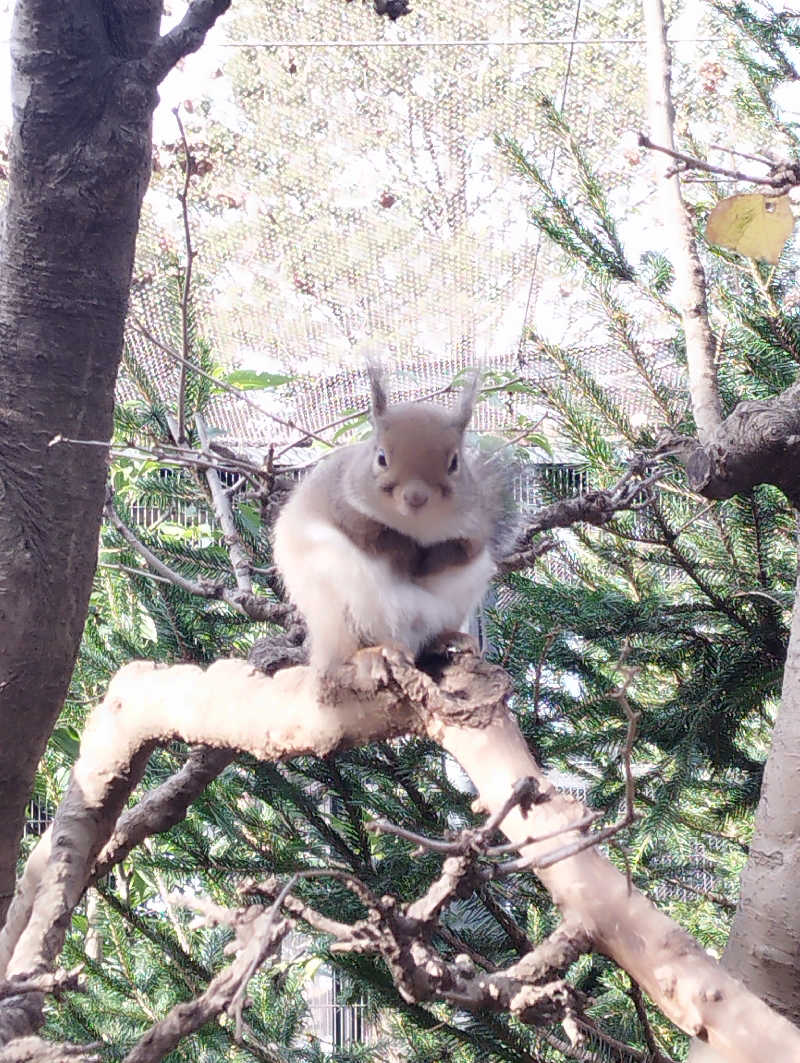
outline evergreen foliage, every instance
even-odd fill
[[[778,491],[762,486],[743,498],[707,505],[673,471],[637,511],[620,515],[603,530],[579,527],[558,536],[556,548],[532,571],[507,576],[490,611],[492,653],[515,678],[514,706],[528,741],[544,764],[612,821],[625,798],[622,758],[628,724],[618,696],[621,660],[637,669],[627,696],[640,717],[634,755],[638,820],[612,846],[612,858],[709,948],[721,950],[753,813],[785,655],[795,565],[794,516]],[[241,757],[193,804],[185,821],[135,851],[102,884],[73,924],[62,963],[87,966],[89,990],[50,1005],[49,1032],[65,1039],[104,1041],[105,1059],[120,1059],[146,1028],[177,1002],[196,996],[226,963],[224,931],[194,928],[169,895],[181,887],[233,906],[244,881],[334,865],[355,872],[377,893],[416,898],[437,874],[440,860],[430,853],[412,858],[406,841],[365,830],[376,816],[433,837],[474,821],[468,791],[436,745],[404,739],[326,759],[267,764]],[[532,220],[566,256],[604,322],[609,352],[649,401],[654,418],[639,424],[620,393],[597,379],[576,350],[533,336],[526,350],[549,371],[523,385],[547,411],[557,453],[570,469],[567,489],[608,486],[621,475],[633,453],[654,446],[653,422],[691,429],[684,389],[656,363],[646,327],[667,310],[672,266],[656,251],[630,260],[602,186],[552,102],[539,101],[578,176],[581,200],[572,204],[512,137],[497,140],[533,190]],[[563,1031],[532,1032],[512,1019],[404,1003],[380,963],[330,954],[325,938],[309,933],[296,954],[253,980],[243,1045],[234,1044],[232,1021],[207,1025],[172,1054],[175,1060],[349,1061],[396,1058],[421,1063],[572,1059]],[[74,757],[84,715],[116,669],[131,658],[206,663],[219,656],[242,656],[270,628],[247,620],[219,601],[200,600],[152,573],[110,525],[103,534],[95,592],[69,700],[42,767],[38,799],[55,805]],[[118,515],[163,562],[189,578],[231,582],[229,559],[201,475],[142,457],[135,448],[170,446],[170,414],[145,366],[129,351],[124,365],[136,395],[116,409],[118,455],[110,470]],[[800,309],[783,301],[792,278],[741,265],[727,252],[708,250],[725,404],[773,395],[794,379],[800,343]],[[553,929],[558,918],[544,890],[525,875],[487,884],[479,894],[450,907],[437,946],[448,957],[465,951],[487,965],[506,965]],[[320,962],[343,972],[378,1041],[370,1046],[344,1043],[326,1054],[309,1028],[308,992]],[[626,976],[601,957],[583,957],[570,976],[595,1002],[592,1015],[604,1034],[643,1053],[647,1045]],[[766,59],[742,52],[764,115],[772,78],[786,75],[786,36],[741,5],[719,6],[761,47]],[[239,532],[253,559],[257,591],[271,596],[269,537],[256,500],[243,497],[234,510]],[[302,879],[296,892],[327,914],[349,921],[364,915],[356,898],[335,879]],[[142,788],[154,787],[181,765],[187,750],[177,744],[152,756]],[[203,411],[214,391],[207,377],[188,374],[184,423],[193,439],[192,414]],[[648,1022],[665,1051],[681,1056],[684,1038],[651,1009]],[[564,479],[543,469],[538,482],[543,502],[564,494]],[[586,1059],[629,1058],[590,1032]],[[192,334],[192,359],[214,373],[211,351]],[[682,362],[681,338],[675,329],[668,342],[674,361]]]

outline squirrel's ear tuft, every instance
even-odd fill
[[[461,392],[458,404],[454,412],[454,424],[461,432],[465,431],[471,419],[481,380],[481,372],[475,368],[467,374]]]
[[[367,370],[371,392],[371,414],[373,420],[382,417],[386,411],[388,403],[383,384],[383,372],[379,361],[375,358],[369,358],[367,362]]]

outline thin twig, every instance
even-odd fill
[[[212,600],[224,601],[238,612],[252,619],[284,625],[296,615],[293,607],[283,602],[273,602],[263,597],[239,588],[234,589],[208,581],[194,581],[168,567],[146,546],[131,531],[114,510],[110,491],[105,506],[106,518],[132,548],[138,552],[156,573],[190,594]]]
[[[697,169],[730,178],[734,180],[771,187],[776,196],[784,194],[800,182],[800,174],[792,163],[777,165],[764,161],[763,164],[771,167],[773,171],[769,176],[762,177],[715,165],[665,146],[654,143],[645,134],[640,133],[638,137],[639,146],[660,152],[674,159],[688,169]],[[744,156],[753,160],[754,156]]]
[[[671,471],[667,467],[661,467],[647,475],[641,461],[636,461],[611,488],[601,491],[593,490],[571,498],[564,499],[543,507],[528,518],[524,529],[513,549],[499,562],[498,571],[504,573],[527,567],[542,553],[554,545],[548,541],[534,544],[533,539],[543,531],[561,527],[569,527],[577,523],[586,522],[598,526],[605,526],[618,511],[638,509],[651,504],[653,496],[651,488]]]
[[[625,644],[617,667],[623,677],[623,682],[608,695],[619,701],[628,721],[628,726],[622,756],[625,775],[625,812],[617,822],[595,833],[554,850],[542,857],[531,860],[524,858],[506,866],[508,870],[519,871],[526,869],[545,869],[590,847],[595,846],[614,836],[634,822],[636,818],[634,803],[635,795],[635,783],[632,771],[631,760],[633,746],[637,735],[640,713],[631,707],[627,695],[628,687],[635,677],[638,669],[625,664],[630,648]],[[631,875],[628,871],[628,887],[630,892],[632,888]]]
[[[510,852],[518,851],[526,846],[549,840],[574,830],[583,830],[590,826],[605,814],[601,811],[590,811],[580,819],[541,835],[532,836],[515,843],[510,842],[505,844],[491,847],[486,850],[487,856],[494,857]],[[498,870],[503,870],[502,864]]]
[[[537,661],[535,676],[533,698],[533,714],[534,724],[538,726],[539,720],[539,706],[541,679],[544,662],[555,639],[560,633],[560,629],[554,628],[547,633],[542,650]]]
[[[179,1043],[181,1039],[224,1011],[234,1014],[236,1021],[235,1041],[241,1042],[243,1029],[242,1016],[249,981],[266,960],[279,954],[280,944],[291,926],[287,920],[278,918],[280,904],[294,883],[292,879],[279,894],[277,902],[268,909],[253,906],[237,911],[229,925],[235,927],[235,943],[226,950],[238,953],[232,963],[213,978],[205,991],[189,1004],[178,1004],[162,1019],[151,1027],[125,1057],[124,1063],[149,1063],[153,1060],[161,1059]],[[191,899],[176,894],[172,902],[194,907]],[[215,905],[210,915],[211,920],[227,921]],[[271,1057],[277,1061],[280,1057],[275,1052]]]
[[[728,146],[713,143],[709,145],[710,149],[720,151],[735,156],[748,159],[757,162],[762,165],[769,166],[773,166],[774,162],[766,157],[751,154],[734,149]]]
[[[110,441],[103,441],[72,438],[57,434],[47,443],[50,447],[61,444],[101,447],[107,449],[110,456],[147,461],[155,459],[167,464],[183,467],[213,468],[226,473],[233,469],[241,470],[243,475],[256,486],[260,487],[256,477],[263,477],[263,468],[238,457],[226,457],[223,464],[219,455],[213,452],[207,453],[195,453],[184,447],[175,447],[168,444],[160,444],[156,447],[148,448],[135,444],[118,445]]]
[[[630,685],[639,672],[638,668],[629,666],[625,663],[630,650],[629,646],[626,642],[617,668],[623,676],[623,682],[609,696],[618,701],[624,712],[628,723],[625,744],[623,750],[623,762],[625,774],[626,815],[628,824],[633,821],[634,815],[635,784],[632,773],[631,758],[641,713],[631,707],[627,694]]]
[[[178,420],[176,444],[180,445],[185,442],[185,400],[187,367],[190,363],[189,308],[193,260],[195,253],[192,243],[188,209],[188,193],[192,172],[192,159],[178,106],[173,111],[178,127],[183,148],[185,171],[183,188],[178,194],[182,212],[186,258],[186,267],[182,278],[181,295],[181,338],[183,359],[180,368],[177,402],[177,415]]]
[[[703,516],[716,505],[716,500],[713,500],[704,506],[697,512],[691,516],[673,533],[674,539],[676,539],[689,527]]]
[[[173,581],[164,576],[151,572],[146,569],[121,564],[99,561],[97,567],[121,571],[140,577],[146,578],[155,581],[172,585]]]
[[[205,474],[217,519],[222,529],[225,543],[227,547],[238,589],[247,594],[252,594],[251,559],[245,548],[235,523],[230,497],[225,491],[216,470],[207,467]],[[210,449],[208,431],[202,414],[198,412],[195,416],[195,422],[201,446],[206,452]]]
[[[663,1053],[656,1041],[652,1027],[648,1017],[641,988],[635,980],[631,978],[631,983],[627,993],[634,1005],[649,1052],[648,1063],[674,1063],[671,1059]]]
[[[701,889],[683,881],[671,877],[661,880],[664,882],[708,900],[719,907],[731,912],[735,911],[738,904],[734,901],[717,892]]]
[[[187,367],[212,382],[219,388],[245,403],[263,417],[276,423],[290,431],[304,432],[302,428],[293,421],[284,419],[260,406],[246,395],[244,391],[231,385],[209,373],[190,360],[186,359],[156,337],[140,321],[135,315],[130,315],[130,320],[133,328],[146,339],[178,364],[186,363]],[[315,432],[309,431],[303,436],[315,439],[327,447],[331,446],[330,442],[319,436]]]

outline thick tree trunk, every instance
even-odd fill
[[[104,447],[49,443],[55,435],[106,442],[111,435],[114,388],[121,350],[140,207],[150,174],[152,113],[157,101],[156,86],[178,59],[200,46],[206,31],[231,0],[192,0],[182,23],[160,38],[161,0],[65,0],[57,5],[39,0],[17,0],[12,37],[13,126],[9,165],[9,188],[0,257],[0,926],[13,890],[17,850],[35,769],[66,693],[83,628],[95,565],[108,453]]]
[[[773,732],[771,750],[767,760],[748,863],[742,875],[740,900],[723,960],[724,966],[769,1005],[796,1024],[800,1021],[800,984],[796,975],[800,964],[800,572],[797,583],[790,640],[783,681],[781,705]],[[723,1058],[703,1044],[694,1045],[689,1059],[694,1063],[724,1063]]]
[[[155,95],[131,80],[128,59],[142,53],[157,37],[161,6],[158,0],[127,6],[79,2],[49,5],[24,1],[17,4],[13,33],[13,87],[14,127],[10,153],[9,190],[0,262],[0,716],[0,922],[13,887],[17,849],[34,772],[66,692],[82,632],[95,564],[107,459],[104,448],[47,444],[56,435],[106,441],[111,436],[114,387],[121,349],[140,204],[148,180],[151,151],[150,124]]]

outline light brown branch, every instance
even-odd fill
[[[162,833],[183,820],[190,805],[234,758],[235,754],[227,748],[211,749],[201,745],[191,749],[185,763],[178,771],[155,789],[146,794],[134,807],[126,810],[120,818],[111,836],[99,855],[91,874],[91,883],[101,878],[124,859],[136,846],[152,835]]]
[[[51,969],[62,946],[69,916],[84,890],[88,871],[110,834],[153,745],[175,739],[246,751],[264,760],[304,754],[325,755],[354,744],[409,733],[426,734],[457,758],[478,788],[482,807],[491,814],[503,809],[517,780],[534,776],[545,800],[509,810],[500,827],[534,864],[547,853],[548,842],[523,845],[531,837],[576,824],[586,812],[577,801],[556,791],[541,773],[505,704],[510,688],[504,672],[463,651],[439,671],[438,681],[416,669],[408,658],[394,649],[365,649],[337,675],[337,682],[318,685],[307,668],[288,669],[270,678],[257,674],[242,661],[219,661],[206,671],[186,664],[167,668],[141,663],[126,666],[112,681],[105,701],[90,717],[65,801],[53,826],[53,841],[27,920],[11,919],[0,937],[0,948],[11,954],[6,977]],[[682,930],[635,890],[629,894],[627,881],[594,846],[537,873],[562,910],[566,924],[580,927],[594,948],[611,957],[630,973],[668,1017],[715,1048],[730,1063],[759,1063],[768,1052],[778,1059],[800,1058],[800,1032],[729,976]],[[545,1008],[572,1006],[551,984],[544,996],[523,996],[515,1005],[519,1017],[540,1016]],[[0,1032],[40,1021],[15,998],[0,1004]],[[429,976],[441,989],[451,972],[439,967],[441,958],[422,951],[420,961],[433,966]],[[442,992],[443,1000],[462,1001],[461,983]]]
[[[463,893],[473,865],[471,856],[446,859],[441,874],[418,901],[400,905],[389,897],[376,898],[351,876],[335,873],[353,887],[370,914],[352,926],[327,918],[283,889],[284,907],[290,915],[335,938],[330,951],[382,955],[404,999],[412,1004],[440,998],[469,1011],[510,1013],[523,1022],[534,1025],[567,1020],[582,1007],[582,995],[562,980],[561,975],[576,959],[590,948],[590,940],[581,927],[564,923],[554,933],[516,963],[503,970],[488,971],[477,967],[466,954],[458,954],[453,962],[447,962],[427,943],[438,928],[438,917],[443,907]],[[278,889],[276,879],[261,884],[261,889],[272,897]]]
[[[71,1059],[78,1063],[101,1063],[103,1057],[100,1052],[104,1047],[101,1041],[82,1045],[58,1044],[33,1036],[12,1040],[5,1048],[0,1048],[0,1063],[68,1063]]]
[[[180,367],[180,371],[177,398],[177,429],[175,442],[179,447],[185,443],[185,405],[187,368],[191,351],[190,334],[190,302],[193,261],[195,253],[192,243],[188,207],[188,195],[192,172],[192,158],[178,107],[173,109],[183,148],[185,169],[183,189],[177,195],[181,205],[184,234],[184,244],[186,256],[186,265],[181,282],[181,339],[183,360]]]
[[[237,1030],[236,1041],[241,1041],[242,1025],[241,1014],[248,983],[265,961],[278,952],[280,944],[291,926],[288,922],[277,917],[279,907],[277,903],[266,910],[253,906],[239,910],[231,922],[236,934],[233,949],[238,953],[232,964],[213,978],[208,987],[197,999],[174,1006],[164,1019],[154,1024],[125,1057],[123,1063],[156,1063],[176,1047],[181,1040],[224,1011],[232,1012],[236,1016]]]
[[[800,183],[800,167],[796,164],[788,163],[776,165],[767,160],[760,160],[750,155],[743,156],[760,162],[771,170],[767,176],[758,176],[711,164],[706,161],[653,142],[641,132],[638,137],[639,146],[665,154],[681,164],[681,173],[688,169],[697,169],[747,183],[764,185],[770,187],[776,196],[784,194]]]

